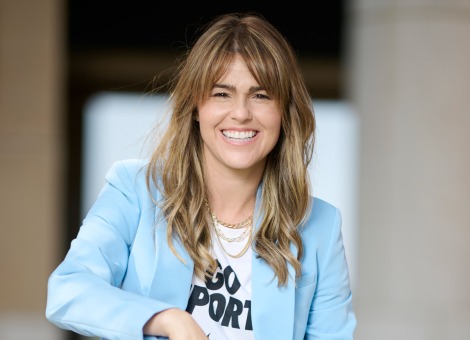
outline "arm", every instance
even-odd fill
[[[306,334],[306,339],[325,340],[352,340],[354,331],[356,326],[356,319],[352,307],[352,296],[350,287],[348,267],[344,250],[343,241],[341,231],[341,216],[339,210],[335,208],[334,222],[328,238],[324,238],[327,242],[325,247],[318,251],[317,263],[318,267],[318,281],[314,297],[311,305]]]
[[[64,260],[51,275],[48,282],[46,317],[57,326],[88,336],[98,336],[110,339],[143,339],[143,326],[154,314],[174,306],[131,292],[125,291],[119,288],[126,272],[130,248],[137,230],[142,208],[138,193],[136,189],[135,176],[130,176],[124,164],[120,162],[114,165],[107,175],[107,182],[84,221],[76,239],[72,241],[71,246]]]
[[[162,335],[173,340],[206,340],[208,338],[203,331],[188,312],[175,308],[170,308],[155,315],[144,325],[144,334],[155,335]]]

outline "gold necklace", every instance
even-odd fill
[[[233,258],[239,258],[243,256],[249,248],[249,247],[251,243],[252,235],[251,230],[252,232],[252,226],[251,226],[246,230],[249,231],[250,236],[244,247],[240,252],[236,254],[232,254],[228,251],[226,249],[223,244],[223,243],[220,238],[221,238],[219,233],[218,230],[217,219],[215,218],[212,219],[214,225],[215,231],[216,229],[217,240],[224,253]]]
[[[231,224],[221,221],[218,218],[217,220],[219,224],[232,229],[237,229],[244,228],[252,224],[253,214],[246,219],[236,224]],[[213,214],[212,212],[211,215]]]
[[[236,238],[229,238],[224,235],[218,226],[219,223],[225,226],[225,224],[220,223],[215,214],[211,210],[210,206],[207,200],[204,197],[204,201],[212,220],[217,237],[217,240],[224,253],[233,258],[239,258],[243,256],[249,248],[251,243],[252,235],[252,229],[253,223],[250,223],[244,232]],[[220,238],[221,238],[229,242],[240,242],[249,234],[250,236],[244,247],[240,252],[236,254],[232,254],[226,250]],[[247,220],[251,220],[249,221],[252,222],[253,214],[247,219],[237,224],[238,225],[242,223],[246,223]]]
[[[234,229],[238,229],[248,227],[248,226],[252,225],[253,218],[253,214],[244,220],[240,222],[235,224],[231,224],[221,221],[216,217],[215,213],[213,213],[207,199],[205,198],[204,197],[204,202],[212,219],[216,219],[218,223],[219,224],[228,228]]]
[[[228,242],[240,242],[244,240],[248,234],[251,229],[251,224],[249,227],[245,228],[243,232],[238,236],[233,238],[229,237],[227,237],[219,227],[220,222],[215,218],[215,221],[213,217],[213,220],[214,225],[216,233],[219,237]]]

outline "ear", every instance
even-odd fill
[[[196,108],[193,112],[192,117],[193,115],[193,120],[197,121],[198,123],[199,121],[199,114],[197,109]]]

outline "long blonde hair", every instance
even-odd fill
[[[315,120],[312,105],[292,47],[277,29],[259,14],[232,13],[218,17],[208,26],[185,57],[171,82],[169,98],[172,106],[172,112],[167,129],[152,155],[147,174],[147,186],[157,185],[164,198],[159,204],[162,212],[167,221],[167,237],[172,251],[177,255],[173,242],[180,241],[194,262],[195,274],[201,277],[212,275],[216,268],[216,262],[210,254],[211,236],[204,200],[206,193],[202,163],[202,144],[198,122],[194,119],[198,103],[209,94],[213,86],[224,73],[234,54],[241,55],[254,77],[267,92],[278,100],[282,111],[282,126],[279,140],[268,156],[263,178],[261,209],[263,213],[260,227],[254,236],[255,252],[272,267],[278,279],[278,285],[286,285],[289,279],[288,263],[294,267],[297,279],[301,274],[300,260],[303,254],[303,247],[299,230],[309,210],[309,178],[307,168],[311,160],[314,142]],[[291,250],[291,245],[297,249],[296,257]]]

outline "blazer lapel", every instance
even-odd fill
[[[257,340],[264,339],[292,339],[293,335],[295,304],[295,292],[294,281],[290,278],[287,286],[278,287],[278,280],[272,268],[262,259],[256,257],[256,253],[253,251],[252,272],[252,302],[251,309],[253,329]],[[291,277],[295,276],[291,266],[289,266],[289,273]]]
[[[184,263],[173,254],[167,242],[166,230],[166,220],[161,220],[156,224],[155,233],[155,250],[154,273],[152,282],[150,288],[150,296],[178,307],[184,310],[186,308],[189,297],[194,265],[192,259],[178,240],[174,240],[174,245],[177,252],[184,261]]]
[[[266,263],[264,259],[258,258],[256,251],[253,251],[252,264],[252,293],[251,312],[253,328],[256,340],[270,339],[292,339],[294,326],[295,298],[295,272],[290,264],[288,266],[290,278],[287,286],[278,287],[278,280],[272,268]],[[258,231],[262,219],[260,207],[261,197],[261,185],[258,189],[255,212],[257,212],[256,227]],[[294,254],[296,253],[294,248]]]

